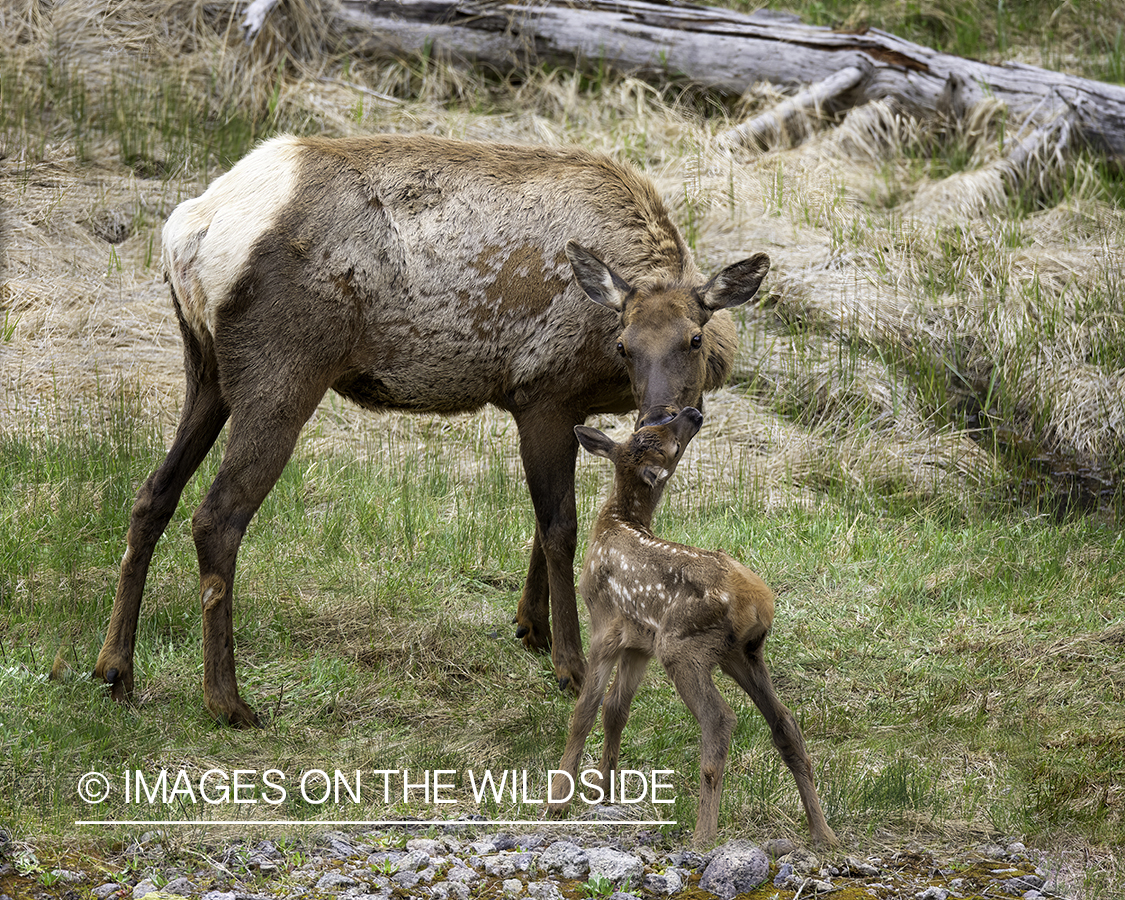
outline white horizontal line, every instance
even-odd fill
[[[556,821],[534,820],[314,820],[265,819],[197,820],[75,820],[75,826],[260,826],[264,825],[287,826],[372,826],[392,827],[419,826],[460,827],[525,826],[531,827],[562,826],[570,827],[581,826],[676,826],[679,822],[668,820],[560,820]]]

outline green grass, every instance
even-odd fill
[[[527,770],[543,774],[558,762],[571,703],[554,689],[547,660],[522,651],[510,626],[531,525],[518,474],[492,441],[434,436],[419,448],[373,445],[366,458],[399,453],[410,465],[384,466],[300,449],[250,528],[239,561],[236,603],[237,656],[243,694],[270,718],[265,730],[234,732],[213,725],[203,709],[196,571],[187,518],[215,467],[208,462],[158,548],[138,634],[138,704],[116,707],[88,677],[107,619],[132,489],[162,452],[123,394],[96,408],[4,435],[0,448],[0,602],[5,612],[0,639],[0,754],[12,762],[0,777],[0,818],[19,835],[68,833],[77,818],[194,818],[202,806],[183,802],[86,807],[76,796],[77,779],[87,771],[203,774],[208,768],[281,769],[290,780],[287,801],[275,807],[219,805],[224,817],[390,817],[447,813],[421,802],[325,805],[300,799],[294,783],[304,770]],[[836,489],[814,510],[789,509],[765,516],[752,494],[678,493],[659,523],[662,534],[702,546],[722,546],[759,570],[780,592],[777,621],[766,651],[780,694],[796,711],[809,741],[829,819],[844,834],[861,835],[894,823],[929,822],[935,829],[968,827],[1045,839],[1061,832],[1112,845],[1125,835],[1118,785],[1125,768],[1122,541],[1118,531],[1088,516],[1056,524],[1004,506],[907,508]],[[726,682],[721,689],[740,712],[720,825],[734,831],[802,833],[795,790],[755,709]],[[656,666],[634,702],[622,763],[637,770],[675,769],[675,817],[691,827],[698,779],[698,729]],[[588,523],[606,473],[584,468],[583,520]],[[50,684],[44,678],[59,648],[78,676]],[[480,456],[485,462],[477,478],[452,477],[455,464]],[[504,802],[487,806],[490,814],[522,818],[535,810]],[[596,759],[596,731],[587,750]]]

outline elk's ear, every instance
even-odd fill
[[[632,291],[631,286],[621,278],[597,256],[574,241],[569,241],[565,249],[577,282],[590,299],[619,313],[624,309],[625,303]]]
[[[593,455],[603,457],[612,461],[617,445],[612,439],[597,429],[583,425],[576,425],[573,430],[581,446]]]
[[[732,264],[718,273],[698,291],[699,302],[706,309],[713,311],[740,305],[751,299],[757,291],[771,264],[766,253],[758,253],[751,257]]]

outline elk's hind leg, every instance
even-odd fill
[[[311,380],[289,395],[279,384],[232,411],[229,441],[216,479],[193,517],[192,530],[199,562],[204,651],[204,701],[211,714],[220,721],[237,726],[259,726],[257,714],[239,697],[233,651],[233,584],[237,552],[250,521],[278,479],[293,450],[300,431],[328,387],[326,382]]]
[[[132,510],[127,536],[127,547],[121,562],[118,586],[106,635],[92,676],[109,684],[113,700],[124,701],[132,694],[134,683],[133,659],[139,612],[147,574],[155,546],[171,519],[185,486],[213,445],[230,413],[221,393],[211,345],[190,333],[185,327],[183,331],[185,343],[186,394],[179,424],[173,442],[165,459],[146,481],[139,491]]]
[[[724,662],[723,668],[750,696],[763,715],[771,731],[772,740],[794,777],[808,820],[811,839],[818,845],[835,846],[838,842],[823,813],[814,784],[811,760],[807,752],[801,731],[792,713],[777,697],[763,655],[764,637],[753,642],[741,656],[735,656]]]

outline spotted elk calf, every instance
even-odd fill
[[[153,551],[187,484],[229,419],[228,439],[218,474],[191,523],[200,569],[205,704],[215,717],[235,725],[258,724],[257,714],[238,694],[234,658],[233,595],[237,553],[248,524],[283,470],[302,428],[329,389],[368,409],[460,414],[491,404],[513,414],[536,523],[526,581],[516,612],[517,634],[529,649],[550,650],[560,687],[580,687],[585,670],[574,591],[576,426],[593,413],[639,410],[639,424],[666,420],[726,380],[737,337],[727,309],[750,300],[769,267],[768,256],[758,253],[705,279],[652,184],[629,168],[584,150],[457,141],[422,135],[374,135],[353,138],[279,137],[262,144],[196,198],[178,205],[163,228],[163,262],[184,344],[186,388],[180,423],[166,459],[139,490],[132,512],[113,609],[94,673],[122,701],[134,690],[134,646],[141,600]]]
[[[792,773],[807,814],[812,840],[819,844],[836,844],[835,835],[825,820],[814,785],[811,762],[793,714],[777,699],[763,656],[763,646],[774,616],[774,595],[758,575],[722,551],[703,550],[660,539],[651,530],[652,519],[664,489],[685,448],[701,427],[703,414],[689,406],[665,424],[641,427],[622,445],[592,427],[574,428],[582,448],[615,464],[613,488],[593,527],[579,587],[589,611],[591,624],[588,676],[574,710],[560,770],[551,785],[550,798],[570,798],[585,743],[615,665],[618,673],[602,710],[605,738],[600,770],[603,787],[612,783],[631,700],[653,655],[657,656],[702,730],[700,798],[695,839],[700,846],[711,844],[716,836],[723,774],[736,717],[713,683],[711,673],[717,665],[749,694],[768,722],[774,742]],[[551,803],[556,814],[566,807],[566,801]]]

